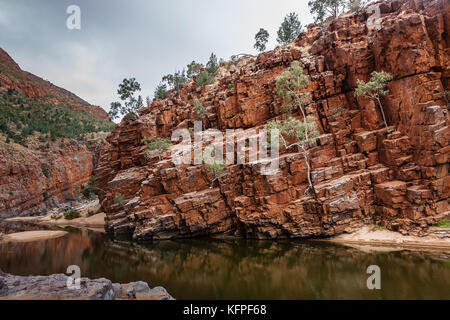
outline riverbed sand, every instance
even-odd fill
[[[5,235],[1,238],[0,242],[30,242],[39,241],[58,238],[64,236],[68,234],[68,232],[62,231],[29,231],[25,232],[15,233]]]
[[[409,247],[424,248],[441,248],[450,249],[450,238],[443,238],[435,236],[427,236],[423,237],[413,236],[404,236],[399,233],[381,229],[373,226],[366,226],[353,233],[340,235],[326,240],[331,242],[353,244],[365,244],[369,245],[392,246]]]

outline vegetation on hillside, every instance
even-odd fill
[[[48,105],[41,99],[30,98],[12,89],[7,89],[0,88],[0,132],[4,134],[8,143],[12,141],[27,147],[28,137],[34,134],[38,134],[40,143],[54,142],[59,138],[63,140],[65,138],[83,141],[90,137],[92,133],[103,132],[111,132],[115,125],[109,121],[101,119],[89,113],[78,111],[64,105]]]

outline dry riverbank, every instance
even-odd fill
[[[422,237],[416,236],[405,236],[399,233],[387,230],[374,226],[366,226],[355,232],[350,234],[344,234],[331,238],[322,241],[353,245],[366,245],[383,247],[387,246],[392,247],[404,247],[422,249],[437,249],[450,250],[450,229],[430,227],[428,235]]]

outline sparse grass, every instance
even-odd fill
[[[60,214],[53,214],[52,216],[51,214],[51,219],[56,221],[61,219],[63,216]]]
[[[80,213],[77,211],[73,209],[70,210],[64,213],[64,218],[67,220],[72,220],[80,217]]]
[[[434,226],[441,228],[450,228],[450,220],[444,220],[439,222]]]

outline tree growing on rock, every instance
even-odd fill
[[[213,188],[215,183],[221,178],[227,175],[227,164],[224,162],[215,161],[213,162],[205,165],[206,168],[209,176],[213,178],[210,188],[211,189]]]
[[[163,77],[162,81],[167,84],[167,86],[172,90],[176,90],[177,94],[179,95],[182,85],[188,80],[186,76],[185,70],[181,71],[177,71],[173,74],[169,74]]]
[[[375,71],[371,75],[371,79],[367,83],[361,80],[357,80],[357,86],[355,90],[355,97],[359,97],[364,96],[377,102],[378,105],[382,114],[385,127],[389,127],[388,126],[383,106],[381,102],[381,98],[385,96],[389,91],[386,89],[388,81],[389,83],[393,79],[392,75],[383,71],[379,72]]]
[[[131,113],[136,114],[138,110],[144,107],[142,96],[140,95],[136,97],[136,93],[141,91],[141,87],[135,78],[124,79],[122,83],[120,84],[117,92],[123,102],[123,106],[120,102],[115,102],[111,103],[109,114],[111,119],[116,119],[120,117]]]
[[[154,94],[155,98],[162,99],[166,99],[168,96],[167,84],[161,83],[156,87],[155,92]]]
[[[254,48],[260,52],[264,52],[266,50],[266,46],[268,42],[269,36],[269,32],[266,30],[262,28],[261,28],[255,36],[255,43]]]
[[[273,144],[273,138],[270,134],[271,130],[277,129],[280,132],[279,137],[281,143],[287,150],[297,146],[299,152],[303,152],[304,157],[307,168],[307,175],[309,186],[306,191],[314,192],[314,188],[311,176],[311,167],[309,163],[308,147],[315,142],[317,137],[319,136],[319,132],[313,117],[307,117],[303,104],[302,91],[308,87],[309,81],[298,61],[294,61],[288,69],[280,76],[276,80],[276,93],[285,101],[289,104],[283,107],[284,116],[282,120],[272,121],[267,124],[266,128],[269,133],[269,143]],[[302,121],[292,116],[292,111],[299,108],[303,116]]]
[[[306,89],[309,83],[308,77],[304,73],[303,69],[298,61],[293,61],[288,69],[284,71],[282,75],[276,78],[276,86],[275,90],[278,95],[286,102],[289,104],[283,106],[282,108],[284,112],[293,113],[291,112],[299,107],[305,120],[306,118],[306,114],[303,106],[302,95],[303,97],[302,90]]]
[[[278,38],[277,39],[278,43],[282,44],[287,44],[293,41],[299,36],[302,31],[302,25],[296,13],[292,12],[286,16],[279,29],[277,33]]]
[[[199,75],[202,68],[204,68],[204,65],[201,63],[197,63],[196,61],[192,61],[187,67],[187,70],[186,75],[188,79],[192,80],[195,76]]]
[[[310,191],[314,192],[314,188],[311,176],[311,167],[309,161],[308,147],[313,144],[314,144],[319,134],[315,120],[313,117],[309,116],[303,121],[300,120],[290,115],[281,121],[273,121],[269,122],[266,129],[269,132],[274,129],[278,129],[280,133],[279,138],[282,145],[288,150],[294,147],[298,147],[298,152],[303,152],[305,163],[307,167],[307,177],[309,186],[306,191]],[[270,141],[271,145],[274,141]],[[287,142],[291,140],[291,144]],[[270,135],[268,139],[271,139]]]
[[[193,110],[195,113],[197,121],[198,120],[200,120],[204,118],[208,113],[206,109],[201,102],[197,99],[194,102]]]
[[[156,151],[159,158],[161,161],[161,155],[172,145],[170,140],[169,138],[153,137],[147,137],[142,140],[142,143],[145,145],[146,149],[144,153],[146,157],[147,156],[149,155],[151,151]]]
[[[349,11],[353,12],[357,12],[357,13],[362,11],[364,7],[368,4],[369,0],[347,0],[346,3],[346,7]]]
[[[322,23],[326,18],[330,17],[337,18],[346,8],[349,2],[359,1],[357,0],[312,0],[308,2],[308,4],[311,13],[314,17],[316,23]]]

